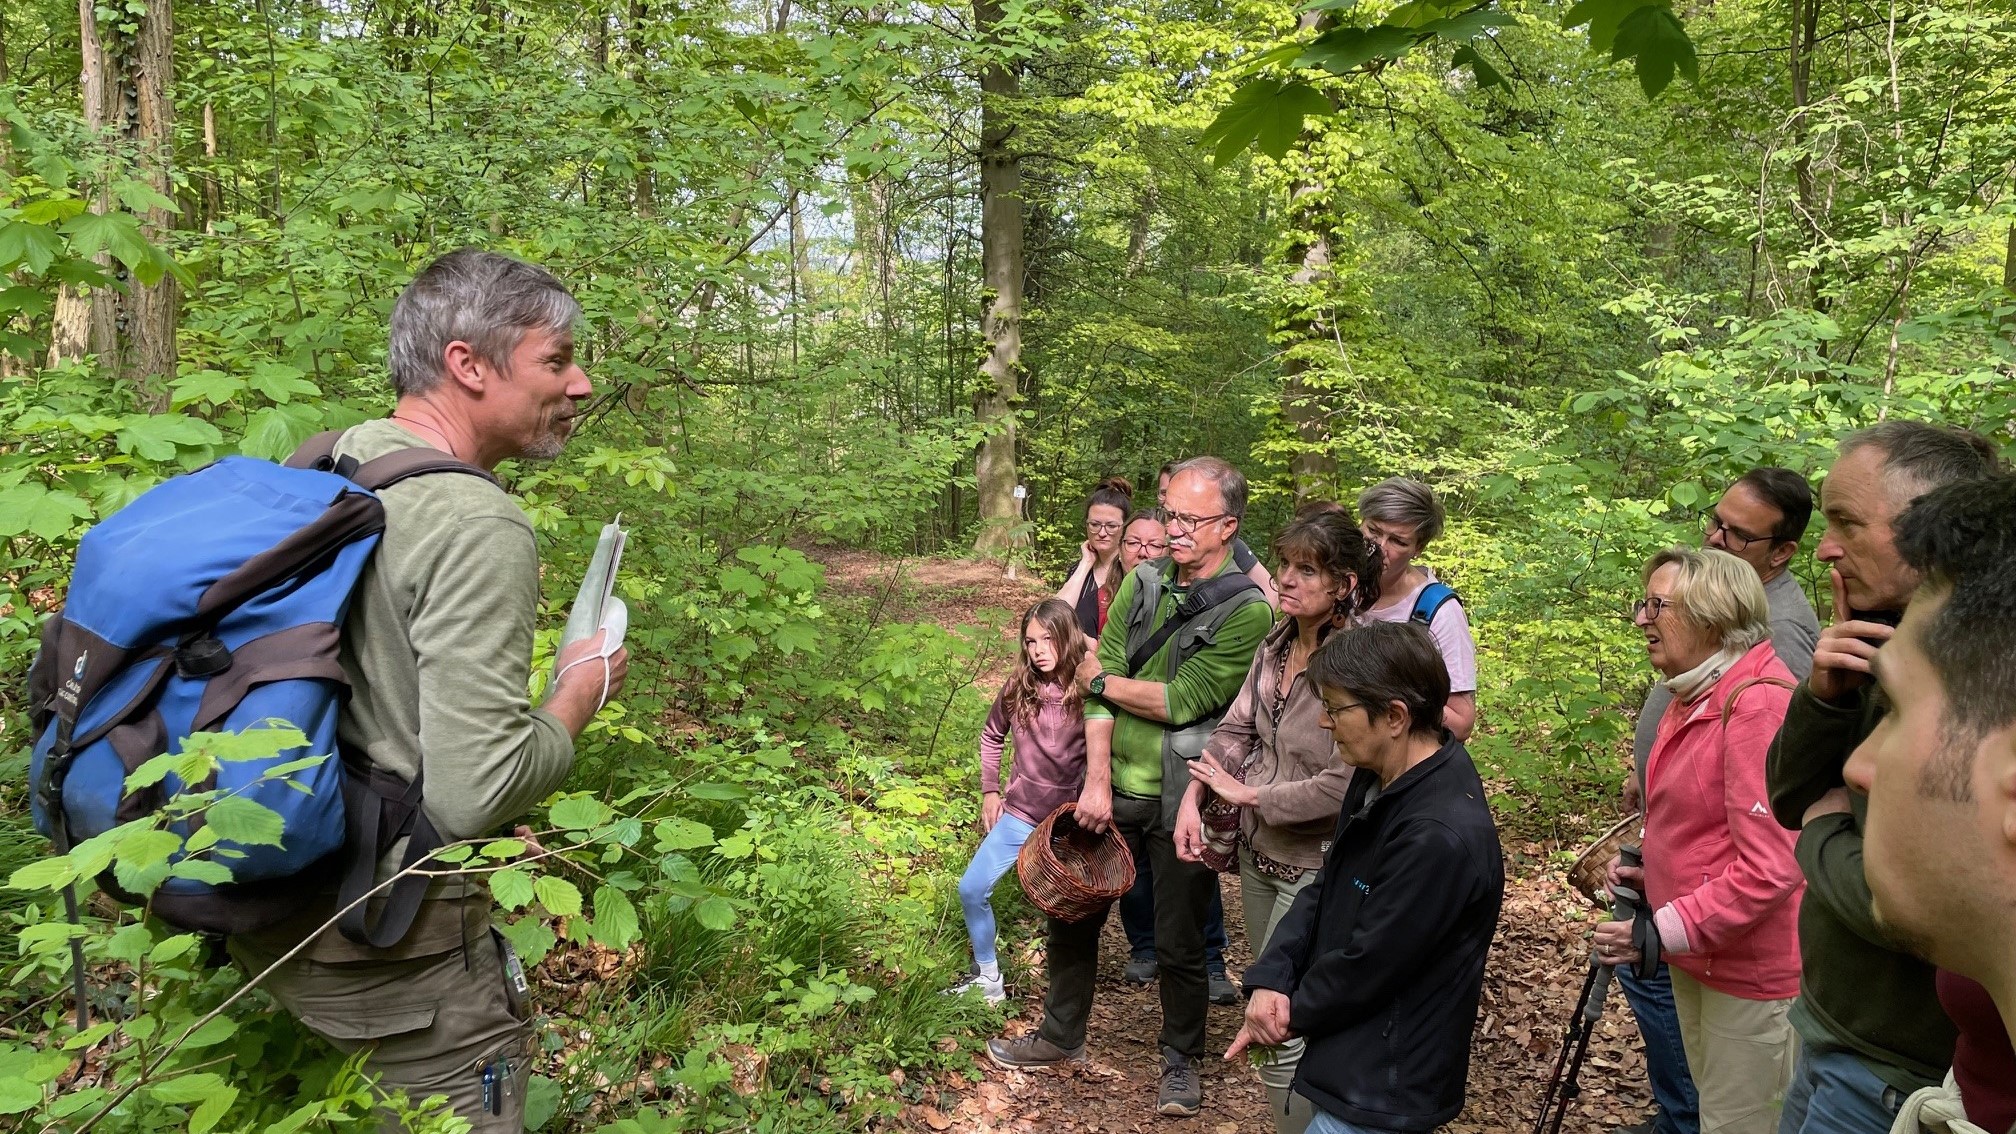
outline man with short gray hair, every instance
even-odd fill
[[[533,532],[521,509],[488,472],[505,459],[557,457],[592,387],[575,359],[572,327],[580,308],[550,272],[501,255],[467,248],[442,257],[416,277],[396,303],[391,322],[390,366],[398,400],[390,418],[356,425],[336,439],[330,456],[360,463],[437,450],[465,463],[458,471],[413,476],[381,489],[385,534],[357,586],[342,632],[340,658],[351,691],[338,727],[345,764],[424,789],[423,815],[444,842],[482,836],[512,822],[561,785],[572,766],[574,740],[625,678],[628,654],[620,648],[603,657],[601,634],[562,651],[554,684],[539,709],[528,703],[530,661],[539,592],[539,564]],[[491,928],[489,895],[478,881],[454,876],[433,883],[399,940],[366,945],[323,927],[335,914],[334,892],[278,927],[233,937],[230,950],[276,999],[313,1031],[345,1053],[368,1051],[363,1066],[387,1093],[403,1089],[410,1105],[439,1094],[481,1134],[519,1134],[530,1063],[522,971]],[[381,883],[398,870],[396,854],[378,867]]]
[[[1203,456],[1176,466],[1165,499],[1171,556],[1143,563],[1121,581],[1095,658],[1086,659],[1077,677],[1086,695],[1086,778],[1075,812],[1078,823],[1098,833],[1114,827],[1152,866],[1160,986],[1162,1075],[1156,1110],[1167,1117],[1195,1116],[1202,1103],[1196,1064],[1204,1049],[1208,991],[1202,928],[1217,878],[1206,866],[1177,858],[1174,837],[1176,813],[1189,785],[1188,761],[1195,759],[1239,691],[1257,648],[1272,624],[1272,612],[1254,581],[1236,569],[1229,548],[1241,525],[1247,492],[1244,476],[1222,459]],[[989,1041],[988,1057],[1003,1068],[1030,1068],[1082,1061],[1096,982],[1098,941],[1107,910],[1074,923],[1049,920],[1047,947],[1049,982],[1041,1025],[1027,1036]]]

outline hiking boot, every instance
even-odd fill
[[[1207,975],[1208,997],[1210,1003],[1216,1005],[1234,1005],[1241,1002],[1240,990],[1229,979],[1225,970],[1212,971]]]
[[[1152,954],[1136,954],[1130,958],[1122,973],[1123,980],[1130,984],[1145,985],[1155,982],[1158,976],[1159,970],[1157,958]]]
[[[1163,1050],[1163,1068],[1157,1106],[1158,1113],[1165,1116],[1188,1117],[1197,1115],[1201,1108],[1201,1086],[1191,1058],[1166,1046]]]
[[[1071,1049],[1062,1049],[1034,1032],[1017,1039],[994,1039],[987,1042],[987,1055],[993,1063],[1005,1069],[1028,1069],[1049,1067],[1085,1061],[1085,1050],[1083,1044]]]
[[[977,991],[982,995],[986,1003],[997,1004],[1006,1001],[1005,982],[1001,977],[990,979],[983,975],[975,973],[966,980],[945,991],[947,995],[958,996]]]

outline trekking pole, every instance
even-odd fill
[[[76,1024],[80,1033],[89,1029],[90,1023],[86,977],[86,964],[82,938],[74,934],[70,937],[70,949],[72,964],[72,986]],[[62,892],[68,923],[74,928],[82,926],[74,884],[66,884]]]
[[[1589,970],[1567,1027],[1532,1134],[1559,1134],[1568,1109],[1580,1095],[1579,1073],[1614,974],[1614,967],[1601,962],[1592,952]],[[1625,920],[1634,917],[1643,899],[1636,890],[1626,887],[1613,887],[1613,920]],[[1623,866],[1642,867],[1642,855],[1638,845],[1626,845],[1619,850]]]

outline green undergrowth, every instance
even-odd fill
[[[1001,651],[1000,612],[975,611],[967,628],[903,622],[857,604],[830,605],[820,564],[759,537],[811,508],[830,539],[871,544],[946,467],[932,441],[912,438],[817,455],[791,449],[763,463],[693,445],[676,455],[619,420],[579,443],[567,462],[503,469],[539,536],[548,584],[535,653],[535,700],[570,596],[602,522],[620,510],[633,533],[619,590],[632,609],[630,683],[582,737],[568,787],[530,819],[540,843],[486,838],[453,849],[456,862],[487,873],[502,930],[537,974],[541,1057],[528,1102],[534,1128],[549,1131],[859,1130],[901,1108],[944,1069],[969,1069],[976,1040],[1000,1026],[996,1009],[941,995],[969,961],[954,882],[976,839],[975,742],[988,700],[971,682]],[[97,443],[136,423],[130,393],[57,371],[0,388],[0,417],[41,440],[0,454],[0,480],[15,483],[0,508],[37,506],[6,544],[12,564],[0,573],[0,701],[11,786],[0,791],[0,916],[16,947],[0,953],[0,1117],[51,1132],[361,1130],[370,1101],[365,1083],[255,988],[225,1008],[247,979],[189,936],[101,900],[87,900],[80,931],[63,924],[59,888],[109,869],[146,894],[170,870],[223,870],[204,852],[177,866],[183,846],[146,819],[59,860],[28,824],[21,691],[40,619],[57,604],[81,532],[155,482],[241,448],[216,428],[154,429],[117,453]],[[75,936],[87,953],[92,1027],[80,1032],[70,1014],[68,946]],[[245,758],[273,740],[246,734],[213,743],[214,759]],[[414,1099],[409,1126],[449,1132],[456,1122]],[[881,470],[872,494],[845,489],[852,461]],[[244,449],[270,457],[288,441],[247,438]],[[726,450],[740,441],[729,420],[710,434]],[[377,412],[367,394],[349,414]],[[729,482],[707,470],[742,468]]]

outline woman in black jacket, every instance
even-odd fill
[[[1276,927],[1259,960],[1243,974],[1249,1000],[1245,1024],[1225,1057],[1300,1035],[1308,1043],[1292,1089],[1312,1101],[1317,1113],[1308,1134],[1377,1134],[1430,1131],[1460,1112],[1486,957],[1499,918],[1503,889],[1502,853],[1483,787],[1466,751],[1441,727],[1449,686],[1447,668],[1427,631],[1413,623],[1375,623],[1333,635],[1308,666],[1341,758],[1356,767],[1322,870]]]

